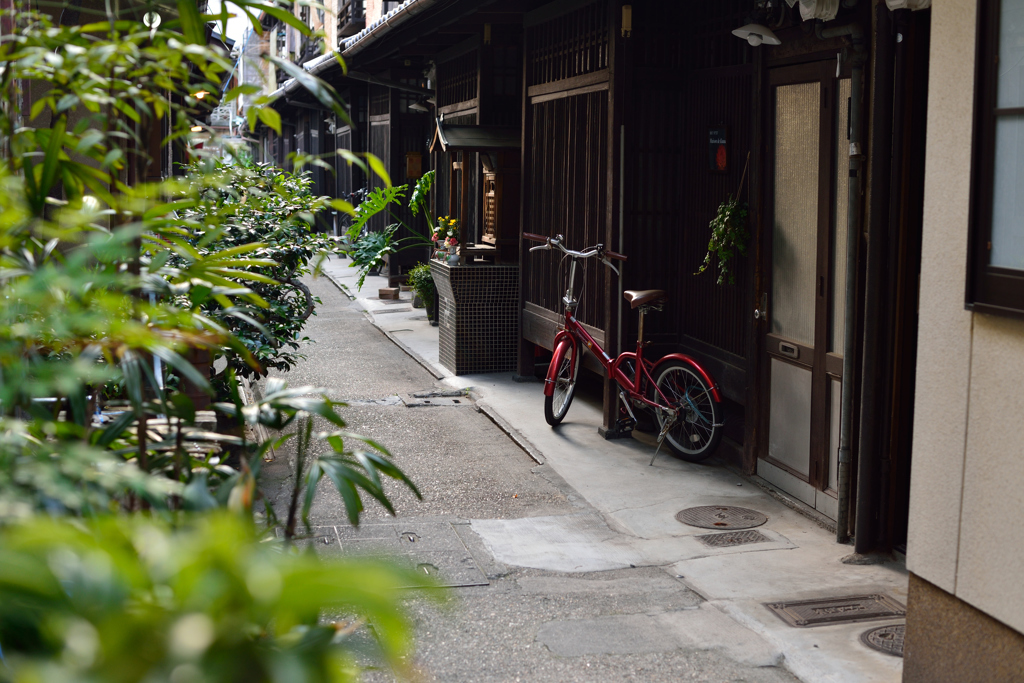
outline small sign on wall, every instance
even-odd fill
[[[709,128],[709,169],[714,172],[718,172],[723,173],[728,171],[727,130],[725,126]]]

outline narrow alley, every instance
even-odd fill
[[[416,594],[407,600],[417,625],[416,668],[426,680],[451,681],[744,681],[899,680],[900,660],[860,645],[859,633],[894,620],[803,629],[789,627],[761,602],[883,592],[905,601],[906,576],[899,568],[843,565],[838,559],[850,549],[837,546],[830,534],[715,462],[695,466],[664,455],[649,469],[650,447],[639,442],[606,442],[596,435],[601,403],[582,394],[559,431],[543,425],[539,382],[516,384],[501,374],[439,379],[377,329],[363,312],[368,302],[348,299],[327,277],[309,283],[322,302],[305,332],[316,342],[306,347],[307,360],[286,375],[290,384],[326,387],[329,397],[349,403],[342,412],[351,431],[383,443],[424,495],[422,502],[402,486],[389,487],[397,517],[370,500],[359,530],[348,525],[338,493],[325,482],[312,509],[313,542],[320,553],[387,553],[451,586],[451,604],[442,610]],[[754,508],[768,516],[757,544],[735,547],[708,548],[695,539],[708,530],[680,524],[673,515],[684,508],[716,502]],[[392,338],[403,331],[430,330],[423,311],[395,305],[386,314]],[[280,449],[264,480],[272,499],[286,499],[288,450]],[[532,457],[477,406],[477,401],[508,429],[518,427],[532,400],[536,423],[519,431]],[[341,284],[350,269],[333,262],[334,282]],[[390,673],[376,671],[368,680],[390,680]],[[375,291],[371,277],[358,297]]]

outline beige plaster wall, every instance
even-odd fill
[[[1018,631],[1024,632],[1024,583],[1020,580],[1024,559],[1024,528],[1019,521],[1024,514],[1024,322],[964,310],[974,76],[975,0],[946,0],[933,4],[920,317],[908,557],[909,570]]]
[[[962,599],[1019,631],[1024,632],[1024,527],[1020,522],[1024,509],[1024,376],[1024,322],[1000,317],[975,314],[971,360],[970,397],[960,530],[956,595]]]
[[[907,564],[909,569],[948,592],[955,592],[957,566],[961,492],[967,427],[969,368],[971,349],[971,314],[963,309],[966,275],[969,184],[965,182],[970,164],[973,107],[975,0],[944,0],[933,4],[931,26],[921,284],[920,282],[918,356]]]

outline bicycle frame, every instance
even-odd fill
[[[653,364],[646,360],[643,355],[644,344],[639,339],[635,352],[623,352],[613,359],[607,353],[574,316],[573,310],[568,308],[565,312],[565,328],[556,334],[553,345],[556,355],[562,350],[561,341],[568,340],[573,346],[573,353],[579,353],[581,344],[594,355],[601,364],[609,378],[613,379],[626,393],[628,399],[641,402],[650,407],[670,411],[668,399],[655,383],[650,371],[665,361],[673,359],[690,364],[711,389],[712,394],[716,401],[721,401],[721,396],[717,385],[703,367],[693,358],[684,354],[675,353],[666,355]],[[544,394],[549,396],[553,394],[556,379],[551,375],[560,363],[556,362],[549,365],[549,373],[545,381]],[[645,389],[646,383],[654,387],[662,403],[650,400]],[[635,366],[632,379],[623,371],[621,366],[632,360]]]
[[[624,397],[630,401],[638,401],[650,407],[674,413],[669,400],[657,386],[650,372],[666,360],[675,359],[691,365],[706,383],[716,401],[722,401],[718,387],[704,368],[694,359],[684,354],[668,354],[652,364],[643,358],[643,341],[638,338],[635,352],[622,352],[615,358],[611,358],[575,317],[574,312],[579,303],[574,294],[575,289],[576,261],[586,256],[570,254],[571,260],[568,288],[563,298],[565,322],[563,329],[556,334],[553,345],[556,357],[551,364],[545,381],[544,394],[548,396],[553,395],[555,384],[555,374],[565,351],[561,341],[567,340],[572,344],[573,354],[580,353],[580,343],[592,352],[605,370],[608,377],[615,380],[625,393]],[[649,399],[645,390],[646,382],[653,386],[662,403]],[[621,366],[631,360],[635,363],[632,380],[623,370]]]

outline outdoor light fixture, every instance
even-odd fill
[[[782,43],[775,34],[768,28],[760,24],[754,24],[752,23],[733,30],[732,34],[747,41],[750,45],[756,47],[763,43],[771,45],[779,45]]]
[[[411,110],[421,112],[428,112],[431,110],[426,106],[425,101],[417,101],[407,107]]]
[[[192,132],[200,132],[204,129],[201,125],[197,125],[190,128],[191,133]]]
[[[210,94],[209,91],[201,90],[191,95],[197,99],[203,99],[206,95]]]

